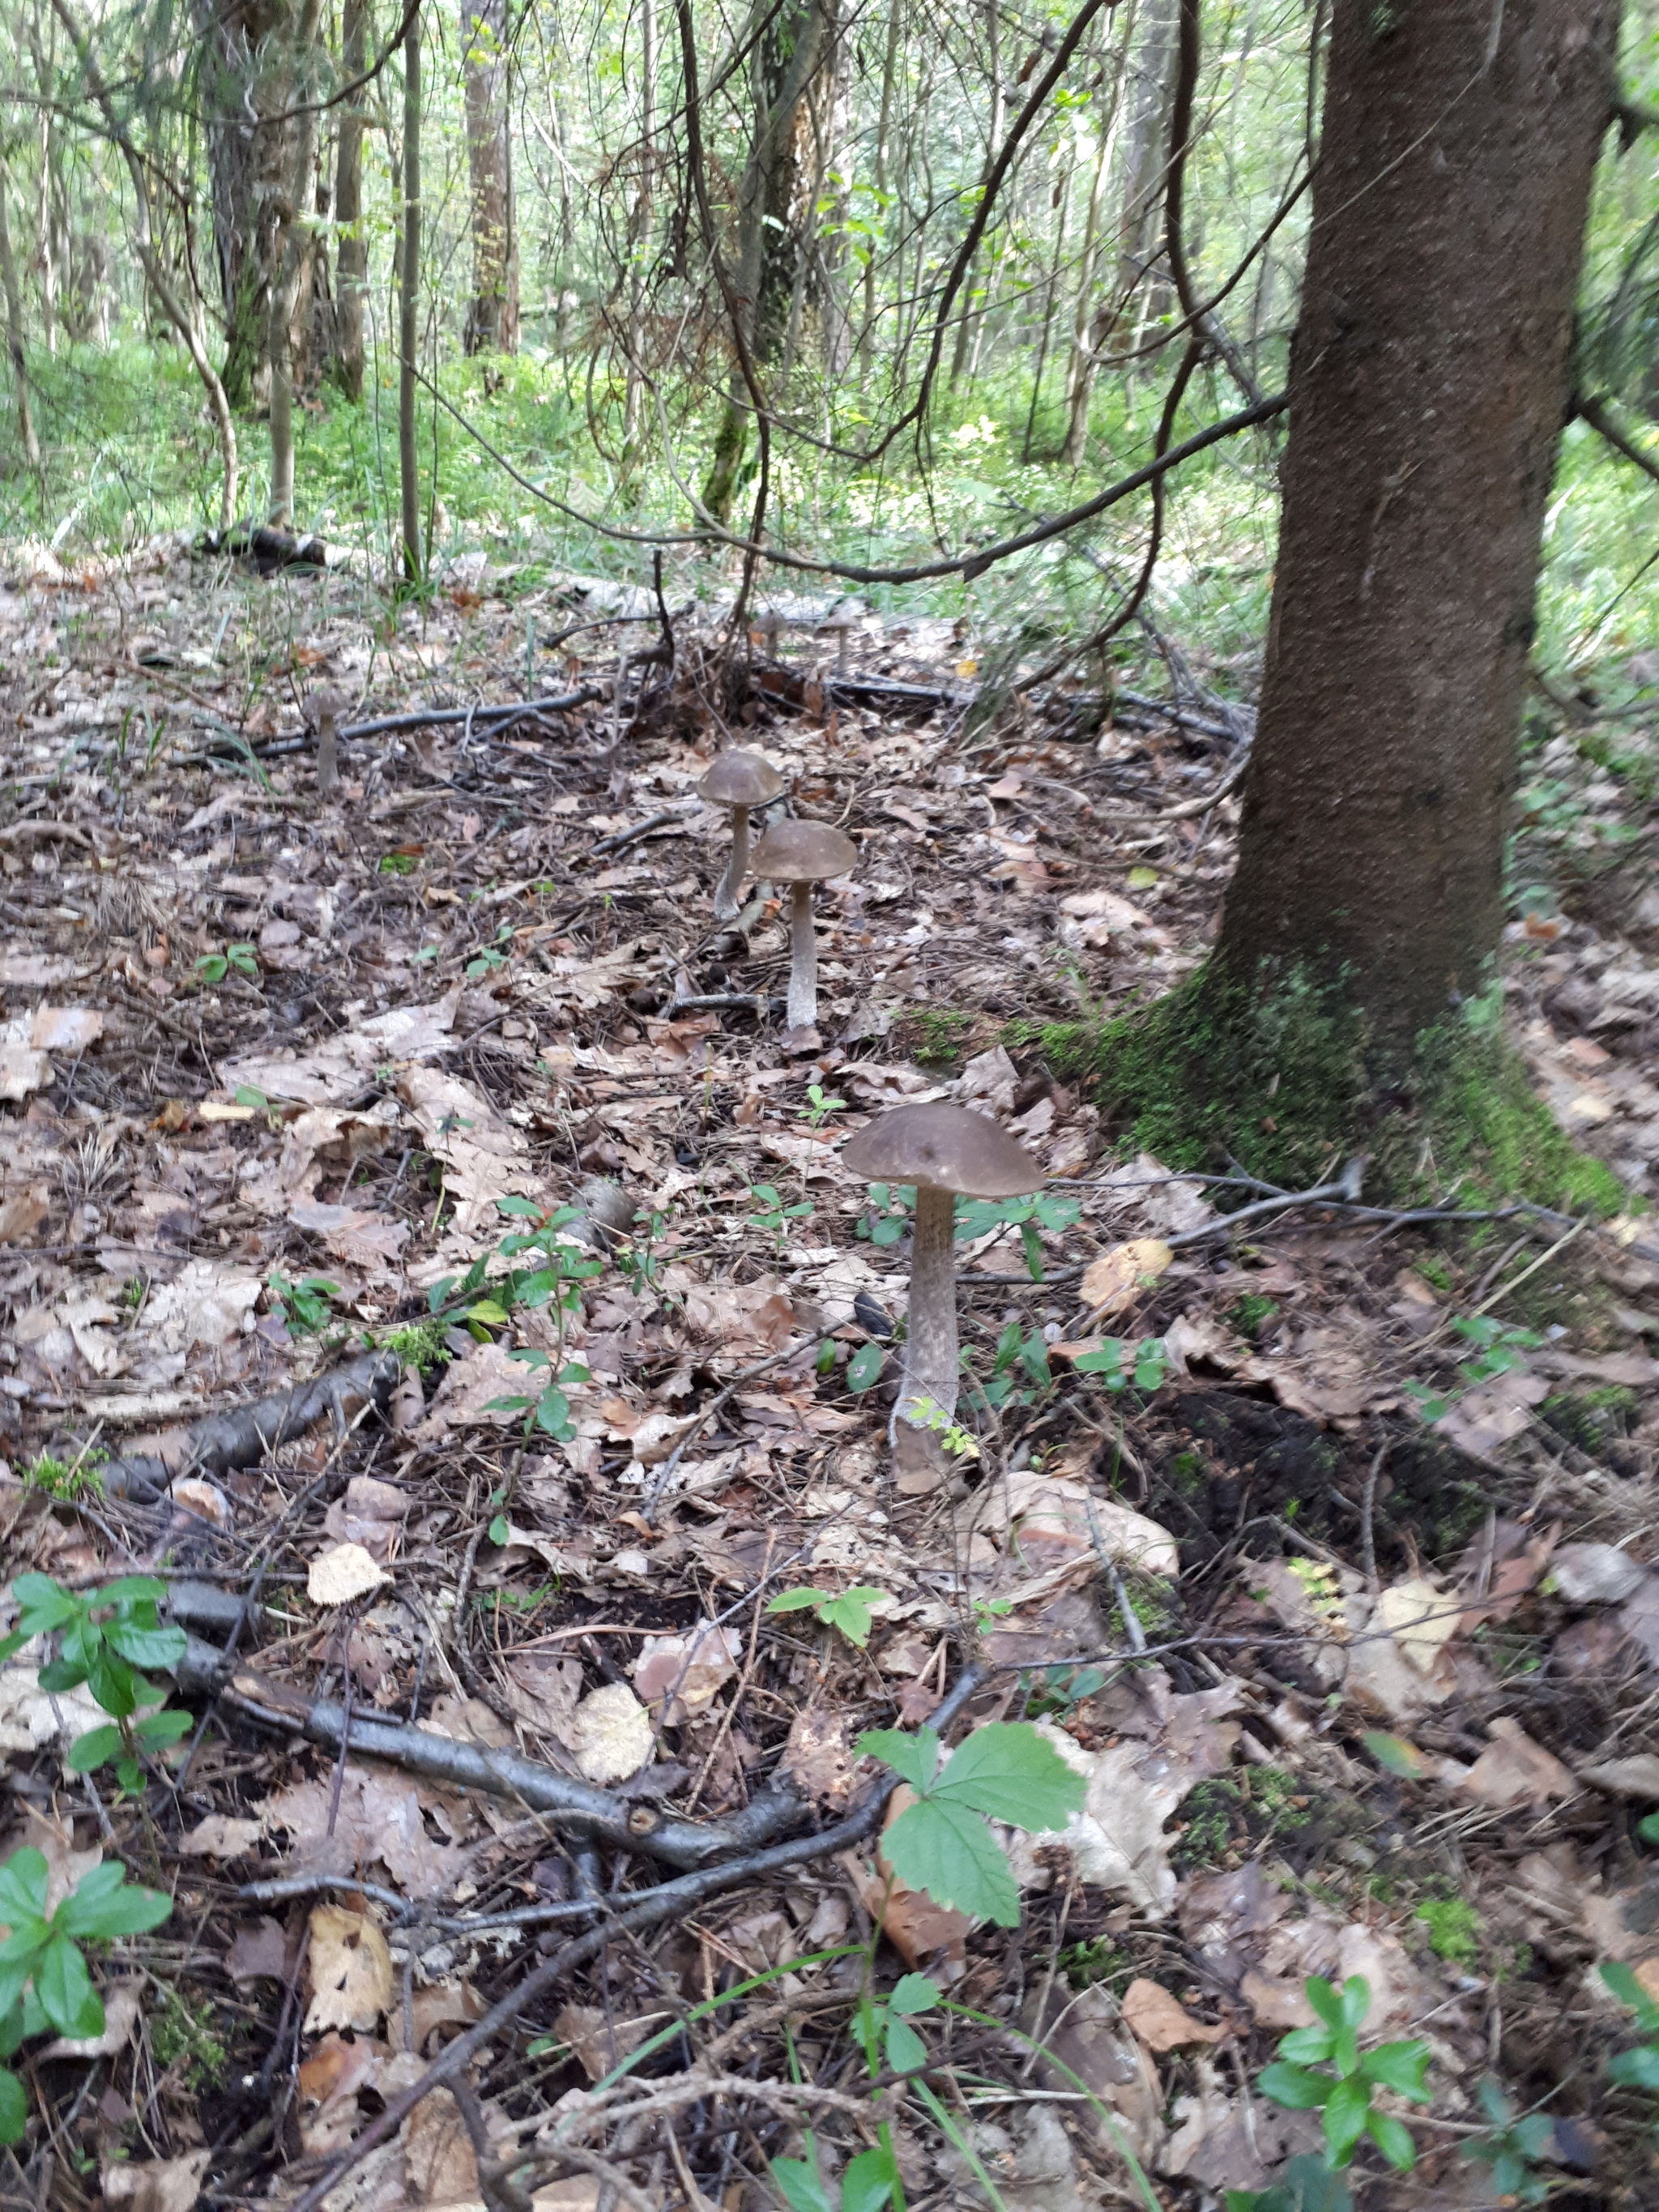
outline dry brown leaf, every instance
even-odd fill
[[[180,1838],[178,1848],[183,1855],[228,1858],[241,1856],[254,1849],[264,1833],[263,1821],[211,1814],[202,1820],[194,1829]]]
[[[304,2032],[312,2034],[328,2028],[371,2029],[386,2011],[392,1994],[392,1968],[388,1946],[381,1929],[367,1916],[332,1904],[314,1907],[310,1914],[307,1963],[313,1993],[305,2019]]]
[[[842,1810],[848,1801],[856,1771],[856,1759],[853,1750],[851,1725],[844,1714],[832,1713],[821,1707],[808,1707],[797,1715],[790,1729],[781,1764],[803,1795],[822,1807]]]
[[[1550,1559],[1551,1577],[1561,1595],[1574,1604],[1616,1603],[1630,1597],[1647,1578],[1648,1570],[1623,1549],[1602,1543],[1578,1543],[1562,1546]]]
[[[643,2042],[662,2015],[654,2014],[635,2019],[618,2018],[597,2007],[567,2004],[554,2016],[553,2033],[571,2049],[590,2080],[598,2081]]]
[[[459,1833],[458,1801],[434,1787],[392,1772],[349,1767],[343,1778],[331,1836],[330,1816],[334,1795],[331,1778],[298,1783],[271,1796],[258,1808],[268,1827],[283,1829],[296,1844],[299,1865],[345,1873],[380,1860],[399,1887],[416,1897],[443,1893],[458,1878],[463,1853],[434,1839],[426,1826],[428,1814],[452,1834]]]
[[[434,1699],[425,1723],[431,1731],[457,1742],[470,1742],[494,1748],[507,1748],[514,1743],[514,1735],[489,1705],[477,1698],[462,1698],[446,1693]]]
[[[504,1664],[504,1685],[507,1701],[529,1727],[567,1747],[581,1692],[582,1669],[580,1660],[528,1650],[510,1655]]]
[[[573,1721],[569,1747],[585,1778],[604,1785],[628,1778],[648,1764],[654,1753],[654,1739],[649,1714],[626,1684],[605,1684],[581,1700]]]
[[[1443,1647],[1458,1628],[1462,1609],[1457,1600],[1437,1589],[1423,1577],[1414,1577],[1381,1591],[1372,1616],[1375,1623],[1389,1631],[1402,1654],[1421,1674],[1432,1674]]]
[[[11,1194],[0,1203],[0,1244],[16,1243],[31,1235],[50,1212],[50,1196],[44,1186],[34,1186]]]
[[[330,1607],[348,1604],[388,1583],[390,1579],[363,1546],[352,1542],[340,1543],[313,1560],[307,1572],[307,1594],[313,1604]]]
[[[136,1984],[124,1983],[106,1991],[104,1997],[105,2023],[102,2032],[95,2037],[82,2039],[58,2038],[38,2054],[43,2059],[95,2058],[116,2055],[124,2050],[131,2037],[138,2018],[140,1991]]]
[[[143,2161],[111,2160],[101,2170],[101,2193],[105,2205],[127,2207],[127,2212],[191,2212],[199,2197],[201,2183],[211,2154],[205,2148],[169,2160]]]
[[[678,1726],[710,1705],[722,1685],[733,1675],[743,1646],[739,1632],[704,1620],[684,1634],[647,1638],[632,1670],[637,1695],[648,1707],[662,1707],[657,1717],[660,1726]]]
[[[389,2052],[386,2045],[364,2036],[349,2041],[336,2033],[325,2034],[297,2069],[301,2104],[301,2142],[307,2155],[319,2156],[342,2148],[351,2140],[360,2122],[356,2093],[362,2087],[378,2087]]]
[[[410,2193],[416,2204],[431,2208],[474,2206],[482,2200],[477,2156],[457,2101],[451,2091],[441,2087],[427,2094],[410,2113],[402,2132],[405,2175]]]
[[[1127,2027],[1109,1990],[1096,1983],[1074,1996],[1062,1984],[1055,1990],[1044,1978],[1040,1996],[1029,1999],[1019,2023],[1041,2047],[1037,2077],[1049,2091],[1075,2094],[1079,2080],[1116,2121],[1115,2130],[1090,2109],[1079,2108],[1078,2120],[1108,2172],[1121,2170],[1123,2138],[1144,2166],[1156,2162],[1164,2138],[1163,2089],[1146,2049]]]
[[[288,1936],[282,1924],[266,1915],[252,1924],[240,1928],[225,1955],[226,1971],[234,1983],[263,1978],[284,1979],[288,1966]]]
[[[1222,2026],[1200,2023],[1187,2012],[1178,2000],[1160,1984],[1144,1978],[1133,1980],[1121,2000],[1123,2018],[1146,2046],[1156,2055],[1194,2044],[1211,2044],[1221,2040],[1228,2031]]]
[[[215,1350],[254,1328],[254,1308],[264,1288],[262,1278],[204,1260],[188,1260],[175,1279],[157,1287],[145,1304],[137,1326],[138,1333],[168,1352],[186,1354],[198,1346]]]
[[[1213,2062],[1200,2055],[1189,2063],[1195,2092],[1176,2097],[1172,2108],[1172,2132],[1158,2164],[1161,2173],[1185,2179],[1209,2191],[1266,2188],[1283,2160],[1295,2150],[1313,2151],[1320,2139],[1317,2122],[1311,2115],[1281,2111],[1265,2100],[1230,2095]]]
[[[1174,1255],[1170,1245],[1159,1238],[1143,1238],[1120,1244],[1097,1257],[1085,1270],[1080,1284],[1080,1303],[1090,1310],[1094,1320],[1125,1312],[1169,1268]]]
[[[1554,1756],[1528,1737],[1516,1720],[1502,1716],[1489,1723],[1490,1743],[1457,1786],[1479,1802],[1498,1808],[1528,1804],[1540,1805],[1550,1799],[1571,1797],[1579,1787],[1572,1773]]]
[[[414,2052],[424,2052],[429,2037],[438,2027],[449,2024],[471,2025],[483,2016],[485,2003],[471,1983],[444,1982],[413,1990],[410,2001]],[[393,2051],[401,2050],[404,2025],[403,2006],[395,2004],[388,2015],[388,2036]]]

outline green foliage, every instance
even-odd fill
[[[331,1301],[340,1295],[340,1286],[322,1275],[307,1276],[296,1283],[289,1281],[281,1272],[274,1269],[267,1282],[270,1291],[280,1307],[289,1334],[295,1339],[323,1334],[333,1319]]]
[[[524,1413],[524,1436],[527,1443],[538,1427],[558,1441],[570,1442],[576,1434],[569,1418],[568,1389],[587,1382],[590,1370],[578,1360],[562,1365],[538,1392],[505,1396],[488,1401],[486,1409]],[[508,1358],[535,1370],[552,1370],[553,1362],[547,1352],[537,1347],[516,1347],[508,1352]],[[492,1540],[504,1541],[505,1536]]]
[[[1006,1926],[1018,1923],[1018,1897],[1006,1859],[985,1823],[990,1818],[1037,1832],[1062,1828],[1084,1800],[1084,1783],[1042,1735],[1027,1723],[992,1723],[972,1733],[940,1771],[941,1739],[926,1727],[911,1736],[893,1729],[867,1732],[858,1740],[859,1753],[879,1759],[908,1784],[918,1799],[884,1832],[882,1850],[901,1881],[912,1889],[925,1890],[936,1902]]]
[[[70,1748],[65,1762],[72,1771],[88,1772],[113,1761],[121,1789],[136,1793],[143,1785],[142,1759],[179,1741],[193,1725],[187,1711],[141,1711],[163,1704],[167,1695],[137,1671],[142,1668],[175,1668],[185,1656],[187,1639],[181,1627],[161,1623],[156,1608],[167,1586],[153,1577],[125,1577],[93,1593],[71,1594],[42,1573],[18,1577],[12,1589],[20,1608],[18,1628],[0,1643],[0,1661],[38,1635],[59,1635],[58,1656],[39,1670],[40,1686],[48,1692],[64,1692],[85,1683],[113,1723],[83,1733]]]
[[[465,972],[468,978],[475,981],[495,973],[506,965],[509,957],[514,931],[510,925],[501,924],[498,929],[495,941],[467,963]]]
[[[1318,2154],[1304,2154],[1288,2161],[1279,2181],[1263,2191],[1227,2191],[1225,2199],[1227,2212],[1352,2212],[1352,2195],[1339,2172]]]
[[[376,1340],[381,1348],[396,1354],[404,1369],[414,1368],[425,1376],[452,1358],[446,1340],[449,1322],[440,1316],[431,1316],[423,1321],[399,1326],[380,1333]]]
[[[868,1188],[869,1211],[860,1218],[855,1229],[855,1235],[883,1249],[895,1245],[909,1231],[916,1196],[914,1187],[872,1183]]]
[[[1107,1338],[1096,1350],[1078,1354],[1073,1363],[1075,1370],[1091,1376],[1097,1376],[1107,1389],[1121,1393],[1132,1382],[1136,1389],[1149,1395],[1161,1387],[1170,1370],[1164,1340],[1150,1337],[1133,1345],[1123,1340]]]
[[[1230,1311],[1230,1318],[1240,1334],[1250,1337],[1264,1334],[1279,1316],[1279,1308],[1273,1298],[1259,1293],[1246,1293],[1235,1302]]]
[[[1480,1936],[1484,1923],[1474,1905],[1462,1897],[1424,1899],[1417,1907],[1415,1916],[1427,1929],[1431,1947],[1437,1956],[1449,1963],[1474,1969],[1480,1959]]]
[[[99,1449],[82,1452],[70,1462],[43,1452],[22,1465],[20,1476],[22,1483],[63,1501],[71,1502],[86,1496],[101,1496],[103,1489],[102,1470],[107,1463],[109,1455]]]
[[[807,1094],[808,1104],[801,1110],[800,1118],[806,1120],[811,1129],[820,1128],[833,1115],[846,1111],[848,1102],[838,1097],[827,1096],[819,1083],[814,1082],[808,1085]]]
[[[564,1324],[579,1308],[581,1284],[604,1272],[605,1262],[565,1238],[564,1232],[582,1218],[574,1206],[545,1209],[524,1197],[514,1195],[495,1201],[500,1214],[532,1223],[532,1228],[502,1237],[495,1253],[480,1255],[462,1277],[444,1277],[428,1290],[428,1310],[435,1321],[463,1321],[476,1338],[486,1339],[490,1329],[507,1326],[515,1310],[551,1309],[562,1337]],[[491,1260],[509,1262],[503,1271],[489,1276]]]
[[[164,1893],[127,1885],[125,1869],[117,1862],[93,1867],[54,1911],[48,1913],[49,1869],[40,1851],[24,1846],[0,1870],[0,1920],[9,1931],[0,1954],[0,2057],[9,2057],[25,2039],[52,2031],[68,2038],[85,2040],[103,2033],[104,2004],[92,1984],[81,1945],[154,1929],[171,1916],[173,1900]],[[16,2142],[25,2133],[27,2111],[22,2086],[9,2070],[0,2069],[0,2142]]]
[[[1544,2203],[1549,2193],[1548,2182],[1534,2171],[1534,2164],[1550,2147],[1553,2127],[1548,2117],[1539,2112],[1517,2118],[1515,2106],[1492,2075],[1484,2076],[1477,2090],[1480,2104],[1492,2126],[1490,2133],[1474,2138],[1462,2146],[1463,2157],[1491,2168],[1490,2186],[1493,2194],[1506,2203],[1525,2204]]]
[[[202,956],[196,963],[196,975],[202,983],[210,986],[222,981],[232,969],[250,980],[257,980],[259,973],[256,949],[251,943],[230,943],[222,951]]]
[[[860,1650],[866,1646],[872,1623],[872,1604],[890,1595],[876,1587],[855,1586],[836,1595],[816,1588],[800,1587],[781,1592],[769,1601],[766,1610],[771,1613],[787,1613],[810,1607],[822,1625],[837,1630]]]
[[[180,2081],[193,2092],[221,2085],[227,2075],[229,2061],[226,2046],[216,2033],[213,2003],[206,1999],[192,2008],[173,1989],[163,1990],[161,2008],[149,2020],[150,2045],[157,2063],[164,2069],[179,2063]]]
[[[1539,1346],[1543,1340],[1535,1333],[1506,1325],[1490,1316],[1454,1316],[1451,1325],[1454,1330],[1477,1348],[1474,1355],[1459,1362],[1457,1385],[1438,1393],[1416,1380],[1407,1380],[1403,1386],[1427,1422],[1441,1419],[1464,1390],[1527,1366],[1525,1353]]]
[[[1635,2048],[1614,2055],[1606,2063],[1608,2077],[1619,2086],[1659,2091],[1659,2004],[1651,1998],[1628,1965],[1622,1962],[1605,1961],[1599,1967],[1600,1977],[1611,1993],[1635,2013],[1637,2031],[1643,2039]]]
[[[969,1386],[972,1397],[987,1407],[1000,1409],[1012,1401],[1020,1406],[1033,1403],[1036,1390],[1045,1390],[1053,1386],[1046,1340],[1039,1328],[1026,1329],[1017,1320],[1007,1324],[1000,1335],[994,1354],[992,1373],[983,1382],[975,1382]],[[1023,1378],[1036,1389],[1022,1387]]]
[[[803,1200],[786,1206],[775,1184],[757,1182],[750,1188],[748,1195],[755,1209],[747,1218],[750,1224],[763,1229],[773,1237],[781,1252],[787,1240],[788,1222],[810,1217],[814,1210],[810,1202]]]
[[[1060,1231],[1075,1224],[1081,1217],[1081,1206],[1077,1200],[1040,1194],[1000,1200],[971,1199],[957,1201],[953,1233],[957,1243],[976,1239],[1001,1226],[1018,1227],[1028,1272],[1033,1282],[1043,1279],[1041,1231]]]
[[[1430,2052],[1420,2040],[1392,2042],[1362,2054],[1357,2033],[1370,2005],[1370,1988],[1362,1977],[1350,1977],[1340,1994],[1323,1978],[1310,1977],[1304,1986],[1319,2025],[1294,2031],[1279,2041],[1279,2057],[1258,2078],[1261,2092],[1291,2109],[1320,2111],[1332,2164],[1339,2169],[1347,2166],[1361,2138],[1368,2135],[1392,2166],[1407,2172],[1415,2163],[1415,2147],[1404,2123],[1376,2109],[1370,2100],[1379,2087],[1419,2102],[1429,2101],[1424,2078]]]
[[[844,1378],[848,1389],[854,1395],[863,1395],[879,1382],[884,1366],[884,1353],[880,1344],[870,1341],[859,1347],[848,1361]]]

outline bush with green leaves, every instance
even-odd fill
[[[0,2058],[9,2058],[25,2039],[52,2031],[67,2038],[86,2039],[100,2036],[106,2025],[103,2002],[94,1989],[81,1945],[153,1929],[171,1916],[172,1899],[164,1893],[127,1884],[125,1867],[108,1861],[92,1869],[52,1911],[48,1910],[50,1873],[41,1852],[24,1846],[0,1870],[0,1919],[9,1931],[0,1950]],[[16,2142],[25,2133],[27,2107],[22,2085],[10,2070],[0,2067],[0,2142]]]
[[[143,1786],[142,1759],[179,1741],[194,1725],[187,1711],[144,1711],[164,1704],[167,1692],[143,1678],[140,1668],[175,1668],[185,1656],[186,1637],[181,1627],[160,1622],[157,1608],[167,1586],[153,1577],[128,1576],[91,1593],[70,1593],[45,1574],[19,1576],[11,1588],[20,1607],[19,1626],[0,1643],[0,1661],[37,1636],[59,1635],[58,1656],[39,1669],[40,1687],[58,1693],[85,1684],[112,1722],[81,1735],[70,1749],[66,1763],[73,1771],[88,1772],[113,1760],[121,1789],[135,1792]]]
[[[770,1613],[786,1613],[810,1608],[822,1625],[837,1630],[859,1649],[866,1647],[872,1624],[872,1604],[888,1596],[889,1593],[873,1587],[856,1586],[836,1595],[817,1588],[798,1587],[779,1593],[769,1601],[766,1610]]]
[[[537,1347],[518,1347],[508,1352],[507,1358],[534,1370],[546,1371],[548,1379],[539,1390],[505,1396],[488,1401],[486,1410],[518,1411],[525,1413],[524,1435],[527,1443],[538,1426],[557,1441],[569,1442],[575,1437],[567,1391],[590,1380],[589,1369],[580,1360],[568,1361],[555,1371],[550,1353]]]
[[[970,1383],[970,1395],[992,1409],[1000,1409],[1011,1402],[1022,1407],[1032,1403],[1036,1391],[1050,1389],[1053,1381],[1046,1340],[1039,1328],[1026,1329],[1018,1319],[1008,1323],[1000,1333],[993,1358],[992,1374],[983,1382]]]
[[[1320,2112],[1332,2166],[1346,2168],[1360,2141],[1368,2136],[1389,2162],[1403,2172],[1415,2164],[1415,2145],[1403,2121],[1375,2109],[1371,2097],[1381,2087],[1417,2102],[1428,2102],[1425,2077],[1429,2054],[1427,2045],[1418,2039],[1391,2042],[1362,2053],[1358,2033],[1370,2004],[1370,1987],[1362,1977],[1352,1976],[1340,1992],[1322,1977],[1310,1977],[1304,1984],[1308,2001],[1318,2018],[1316,2025],[1294,2031],[1279,2041],[1278,2060],[1265,2069],[1257,2083],[1261,2093],[1290,2109]]]
[[[1007,1927],[1018,1924],[1019,1896],[1006,1855],[987,1824],[992,1819],[1034,1832],[1061,1830],[1084,1801],[1085,1783],[1036,1727],[1026,1723],[989,1723],[979,1728],[943,1763],[941,1738],[927,1727],[911,1735],[889,1729],[866,1732],[855,1747],[896,1771],[917,1799],[884,1832],[881,1851],[898,1879],[910,1889],[924,1891],[937,1903]]]
[[[564,1327],[579,1308],[581,1284],[602,1273],[605,1264],[564,1233],[586,1218],[574,1206],[544,1207],[525,1197],[512,1195],[495,1200],[499,1213],[534,1224],[503,1237],[494,1253],[481,1254],[462,1277],[446,1277],[432,1285],[427,1296],[430,1315],[463,1322],[476,1339],[485,1340],[490,1329],[507,1326],[515,1310],[550,1309],[562,1344]],[[511,1263],[504,1272],[489,1276],[491,1261],[498,1258]]]

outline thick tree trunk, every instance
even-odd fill
[[[222,379],[232,408],[247,409],[264,381],[270,324],[270,289],[276,267],[278,219],[290,169],[289,57],[294,0],[236,0],[224,9],[198,0],[195,17],[201,40],[199,64],[216,251],[227,334]]]
[[[403,216],[400,246],[399,396],[398,428],[402,562],[405,578],[416,581],[422,573],[416,410],[417,392],[416,364],[420,337],[421,128],[422,119],[420,23],[418,8],[410,13],[404,39],[404,105],[403,161]]]
[[[518,258],[513,217],[508,106],[507,8],[505,0],[462,0],[461,25],[465,67],[465,101],[470,183],[472,290],[465,318],[464,343],[467,354],[516,351],[519,334]]]
[[[1411,0],[1384,11],[1368,0],[1336,0],[1304,301],[1293,349],[1281,536],[1257,737],[1246,792],[1240,855],[1217,955],[1221,971],[1255,981],[1265,963],[1338,985],[1382,1055],[1409,1056],[1413,1039],[1486,986],[1500,929],[1500,876],[1545,509],[1570,390],[1571,328],[1591,179],[1608,108],[1619,0]]]
[[[337,258],[337,335],[333,377],[345,396],[355,401],[362,398],[365,368],[364,305],[368,259],[362,209],[362,147],[364,124],[361,90],[353,94],[340,112],[336,172],[335,210],[339,238]],[[348,83],[361,77],[366,66],[369,0],[343,0],[342,16],[342,65]]]
[[[286,527],[293,522],[295,461],[293,410],[295,375],[294,321],[312,234],[306,218],[314,188],[316,114],[312,87],[312,66],[320,15],[320,0],[303,0],[297,33],[296,64],[291,80],[298,114],[294,120],[290,170],[279,212],[273,275],[269,295],[269,323],[266,344],[270,375],[270,414],[271,468],[268,520],[275,526]]]

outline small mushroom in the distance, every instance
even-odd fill
[[[750,809],[766,805],[785,791],[785,781],[770,762],[757,753],[733,749],[718,757],[696,788],[707,801],[731,809],[733,842],[728,865],[714,892],[714,910],[718,920],[731,921],[738,911],[738,895],[749,863],[749,817]]]
[[[1001,1200],[1028,1194],[1042,1184],[1043,1171],[1022,1146],[991,1119],[957,1105],[941,1103],[902,1106],[873,1120],[844,1146],[841,1158],[848,1171],[867,1181],[915,1186],[916,1193],[903,1382],[896,1409],[895,1455],[900,1470],[938,1472],[946,1462],[937,1430],[950,1422],[957,1407],[960,1370],[954,1268],[955,1204],[957,1195]]]
[[[319,799],[326,800],[332,796],[337,779],[337,734],[339,722],[348,709],[349,701],[343,693],[331,687],[313,690],[307,701],[307,719],[313,722],[317,735],[316,790]]]
[[[753,854],[756,875],[791,885],[790,932],[791,963],[787,1005],[787,1026],[791,1031],[811,1029],[815,1024],[817,1010],[817,955],[811,898],[811,884],[848,874],[857,863],[857,849],[850,839],[830,824],[810,819],[786,819],[769,827]]]

